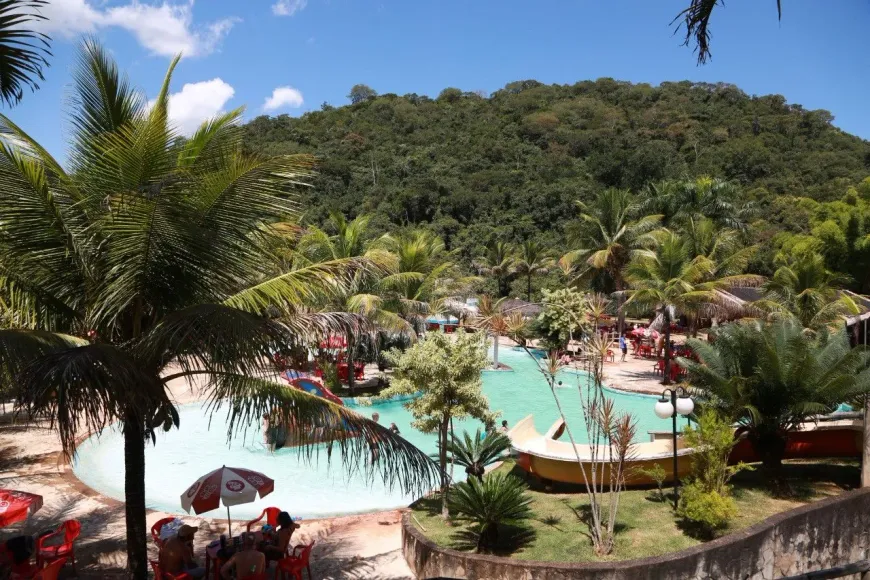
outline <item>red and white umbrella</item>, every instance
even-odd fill
[[[261,473],[245,469],[224,466],[201,477],[190,486],[181,496],[181,505],[189,514],[192,509],[198,514],[219,508],[221,503],[227,507],[228,525],[230,524],[229,506],[254,502],[258,495],[262,498],[274,490],[274,480]]]
[[[0,528],[22,521],[26,519],[41,508],[43,504],[43,498],[39,495],[20,491],[4,489],[0,489]]]

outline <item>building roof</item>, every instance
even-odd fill
[[[500,306],[501,312],[512,312],[519,311],[524,317],[535,317],[542,311],[542,307],[539,304],[533,303],[519,299],[511,299],[509,298],[502,301]]]

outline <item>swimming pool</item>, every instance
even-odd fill
[[[223,465],[243,467],[263,472],[276,480],[275,491],[264,499],[232,508],[233,518],[254,518],[267,506],[279,506],[295,516],[312,518],[390,509],[406,505],[415,499],[386,487],[377,479],[371,481],[359,474],[347,477],[337,462],[329,469],[324,456],[310,464],[303,463],[294,449],[282,449],[271,455],[261,444],[262,436],[255,425],[244,438],[235,438],[228,447],[224,415],[206,416],[200,403],[180,407],[180,429],[157,435],[157,443],[146,448],[146,501],[149,508],[182,514],[178,497],[198,477]],[[531,359],[523,351],[502,348],[499,354],[501,361],[511,366],[513,371],[484,371],[483,376],[484,389],[493,410],[499,410],[511,426],[533,412],[537,428],[543,433],[559,416],[546,382]],[[79,446],[73,472],[87,485],[106,495],[120,500],[124,499],[123,437],[118,429],[107,429],[100,437],[92,436]],[[399,401],[367,406],[348,406],[367,415],[378,412],[382,424],[396,423],[406,439],[428,453],[436,452],[435,435],[422,434],[411,427],[412,418]],[[632,413],[638,422],[638,441],[646,440],[648,430],[670,429],[670,421],[658,419],[652,410],[656,397],[609,391],[617,409]],[[559,397],[578,442],[585,442],[585,437],[575,375],[565,372],[561,378],[565,385],[559,389]],[[479,427],[475,421],[455,423],[456,432]],[[462,470],[457,468],[455,477],[464,477]]]

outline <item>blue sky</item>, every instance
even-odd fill
[[[864,40],[870,17],[870,3],[862,1],[787,0],[781,23],[777,21],[775,0],[732,0],[717,9],[711,22],[713,58],[707,65],[698,67],[691,49],[683,46],[668,24],[689,0],[537,0],[533,2],[502,0],[50,0],[47,29],[54,39],[52,64],[42,88],[6,113],[59,157],[64,157],[64,106],[78,39],[84,34],[96,35],[113,53],[122,69],[150,96],[156,93],[172,54],[181,50],[187,55],[174,75],[171,114],[184,132],[218,111],[247,106],[246,119],[262,114],[301,114],[324,103],[345,104],[349,87],[361,82],[381,92],[437,95],[446,86],[493,92],[512,80],[535,79],[547,83],[567,83],[602,77],[657,84],[668,79],[734,83],[750,94],[780,93],[790,102],[831,111],[839,128],[870,139],[870,55]]]

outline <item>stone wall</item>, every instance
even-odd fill
[[[867,558],[870,553],[870,488],[853,491],[776,515],[752,527],[683,551],[650,558],[603,563],[556,563],[518,560],[460,552],[439,547],[428,539],[413,525],[409,512],[403,516],[403,552],[406,560],[419,579],[442,578],[478,580],[757,580],[778,578],[843,565]]]

